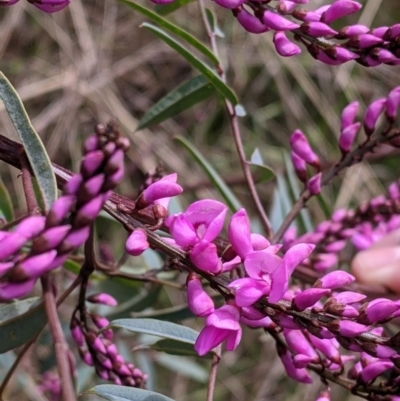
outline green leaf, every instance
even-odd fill
[[[188,150],[191,155],[195,160],[202,168],[212,182],[218,190],[232,212],[235,212],[241,208],[241,205],[239,201],[231,190],[222,179],[218,172],[214,168],[207,160],[198,150],[198,149],[183,137],[179,136],[175,137],[175,139]]]
[[[194,344],[199,333],[196,331],[190,328],[170,322],[153,319],[118,319],[110,322],[110,326],[113,327],[122,328],[135,333],[144,333],[175,340],[186,343]]]
[[[0,97],[3,101],[10,117],[22,143],[39,186],[46,210],[47,212],[57,197],[57,188],[55,176],[52,169],[51,162],[48,156],[45,148],[39,136],[32,126],[23,104],[17,92],[2,72],[0,70]]]
[[[287,152],[284,152],[284,160],[290,188],[293,198],[297,200],[299,198],[300,194],[299,182],[294,170],[290,157]],[[304,232],[309,232],[313,231],[313,225],[312,220],[310,214],[308,210],[303,208],[300,212],[297,220],[299,221],[301,226],[304,230]]]
[[[98,385],[89,390],[86,391],[82,394],[95,394],[107,400],[112,401],[175,401],[161,394],[150,391],[137,388],[121,386],[119,385]]]
[[[148,292],[139,293],[139,294],[124,302],[119,303],[117,307],[112,308],[112,310],[107,316],[109,320],[113,319],[114,320],[121,319],[127,316],[131,316],[133,313],[141,311],[149,307],[155,303],[163,287],[160,285],[153,285]]]
[[[252,155],[251,156],[250,162],[247,162],[252,166],[254,166],[253,171],[256,174],[257,178],[257,182],[262,182],[271,181],[275,176],[275,175],[272,169],[265,165],[260,152],[258,148],[255,148]]]
[[[208,8],[206,8],[206,16],[209,23],[212,31],[214,34],[214,35],[224,38],[225,36],[223,32],[218,25],[217,21],[212,11]]]
[[[177,26],[168,21],[159,15],[148,9],[132,1],[128,0],[119,0],[124,4],[146,16],[159,25],[165,29],[173,33],[181,38],[187,42],[203,54],[213,62],[218,65],[219,61],[218,59],[211,50],[189,33]]]
[[[187,81],[158,101],[140,120],[136,129],[137,130],[143,129],[159,123],[187,109],[212,95],[216,90],[202,74]]]
[[[290,193],[285,179],[282,174],[276,174],[277,184],[277,188],[274,190],[273,201],[269,215],[269,218],[274,232],[276,232],[279,228],[283,222],[286,216],[290,212],[293,203],[291,199]],[[296,222],[292,224],[297,227]]]
[[[167,308],[157,310],[141,312],[142,313],[132,313],[131,316],[137,318],[150,318],[169,321],[175,322],[184,320],[190,318],[194,317],[192,313],[186,304],[182,304],[184,305],[179,305]]]
[[[237,98],[235,94],[221,79],[213,69],[195,56],[194,57],[193,53],[176,40],[161,29],[151,24],[147,23],[143,23],[141,26],[148,29],[161,39],[167,44],[181,55],[195,68],[204,75],[223,97],[227,99],[235,106],[238,102]]]
[[[208,382],[209,375],[206,369],[198,364],[198,363],[188,358],[180,356],[176,356],[159,353],[154,358],[157,363],[175,373],[179,373],[179,374],[202,383]]]
[[[0,177],[0,218],[4,219],[5,221],[9,222],[14,220],[14,216],[13,207],[9,194],[9,193],[3,182]]]
[[[155,11],[160,15],[168,15],[192,2],[196,1],[194,0],[176,0],[166,5],[158,5],[155,7]]]
[[[41,300],[39,297],[35,297],[0,306],[0,353],[6,352],[22,345],[34,338],[44,326],[46,322],[46,314]]]
[[[164,352],[171,355],[188,356],[193,356],[198,357],[198,355],[194,349],[192,344],[184,343],[174,340],[167,339],[163,339],[158,341],[150,346],[150,348],[156,351]],[[214,353],[210,352],[205,355],[206,358],[212,358],[213,354]]]
[[[316,194],[316,198],[320,207],[324,214],[325,218],[329,220],[331,218],[332,212],[332,211],[322,194],[321,193],[317,195]]]

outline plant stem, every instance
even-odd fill
[[[218,366],[221,359],[221,343],[216,349],[213,358],[211,368],[209,381],[207,391],[207,396],[206,401],[213,401],[213,397],[214,393],[217,374]]]
[[[51,333],[54,341],[54,346],[57,363],[58,372],[60,379],[62,396],[64,401],[77,401],[72,378],[68,355],[68,347],[64,337],[61,325],[57,311],[56,303],[53,292],[51,276],[49,273],[41,277],[45,308]]]
[[[229,117],[230,125],[236,148],[241,164],[242,170],[250,193],[265,231],[267,238],[271,238],[272,234],[272,227],[267,215],[261,202],[251,171],[250,166],[246,158],[238,118],[236,114],[234,106],[226,99],[224,99],[225,107]],[[199,7],[208,37],[209,37],[212,50],[215,56],[219,59],[219,53],[215,35],[209,23],[205,10],[204,0],[198,0]],[[223,82],[226,82],[226,78],[224,70],[220,62],[216,67],[217,71]]]
[[[38,206],[33,186],[32,181],[32,177],[29,166],[30,166],[28,160],[26,156],[25,151],[22,151],[20,155],[21,168],[22,176],[22,180],[27,207],[30,215],[40,214],[40,209]]]
[[[390,126],[389,128],[373,138],[368,138],[365,142],[361,144],[352,151],[348,153],[337,163],[323,174],[321,182],[321,187],[325,186],[329,183],[341,172],[345,169],[363,160],[365,155],[373,151],[376,146],[385,142],[390,142],[390,140],[400,135],[400,130],[396,129],[392,130]],[[288,228],[293,221],[312,196],[308,190],[304,190],[298,199],[273,237],[272,242],[276,243],[280,241]]]
[[[30,348],[37,340],[43,329],[41,329],[39,333],[31,340],[27,343],[24,346],[20,352],[17,356],[13,364],[7,373],[0,386],[0,400],[2,400],[2,396],[11,378],[25,355]],[[63,293],[57,301],[57,307],[62,304],[65,300],[80,283],[81,279],[79,275],[64,293]]]

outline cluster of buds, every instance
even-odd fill
[[[383,298],[367,301],[365,294],[343,290],[354,282],[355,278],[347,272],[338,270],[321,276],[313,285],[300,288],[292,283],[291,278],[298,266],[310,263],[314,256],[312,252],[315,246],[307,236],[282,245],[272,244],[263,236],[251,232],[250,222],[244,209],[240,210],[231,217],[228,228],[229,242],[222,247],[217,238],[223,229],[227,208],[223,203],[212,200],[201,200],[190,205],[185,212],[169,216],[164,220],[172,237],[167,242],[186,252],[196,271],[188,274],[187,281],[187,297],[188,305],[193,314],[206,319],[205,326],[196,341],[195,348],[199,355],[205,355],[225,340],[227,350],[234,350],[241,341],[243,325],[253,328],[262,328],[276,339],[278,354],[289,376],[302,383],[310,383],[312,379],[309,370],[314,371],[325,379],[349,383],[355,393],[371,398],[377,388],[381,389],[376,399],[380,399],[379,394],[394,394],[399,390],[398,371],[400,357],[398,353],[399,345],[397,335],[389,337],[384,331],[384,324],[400,315],[400,302]],[[200,276],[206,277],[215,287],[226,281],[213,280],[223,274],[231,282],[223,285],[220,291],[225,298],[225,304],[216,309],[213,300],[203,287]],[[318,165],[318,160],[299,152],[311,164]],[[388,203],[373,201],[374,206],[380,210]],[[393,196],[400,191],[392,186],[390,191]],[[362,208],[364,214],[370,213],[370,209]],[[340,212],[333,217],[338,220]],[[398,205],[398,196],[394,204]],[[387,213],[393,215],[394,210]],[[381,375],[385,372],[385,380]]]
[[[38,387],[39,391],[46,396],[49,401],[59,401],[61,397],[61,387],[59,375],[55,372],[51,371],[47,371],[42,374],[40,379],[40,383]]]
[[[340,255],[350,241],[357,250],[363,250],[367,249],[387,234],[399,228],[400,228],[400,182],[396,182],[389,185],[387,196],[381,195],[375,198],[353,210],[340,209],[334,212],[331,219],[318,224],[314,232],[307,233],[297,238],[292,235],[284,238],[284,249],[288,248],[299,242],[300,243],[305,241],[316,244],[316,248],[313,254],[307,262],[307,265],[318,271],[324,271],[338,266]]]
[[[322,6],[315,10],[307,10],[299,7],[299,5],[307,4],[309,0],[268,0],[260,2],[241,0],[214,0],[219,6],[231,10],[238,23],[248,32],[258,34],[269,32],[273,32],[273,40],[277,53],[285,58],[301,53],[301,48],[287,38],[287,33],[291,33],[296,41],[303,43],[311,55],[316,59],[328,65],[339,65],[352,60],[366,66],[376,66],[381,64],[398,65],[400,61],[400,49],[399,45],[400,31],[400,24],[371,29],[364,25],[359,24],[347,26],[337,30],[331,25],[339,19],[355,13],[363,7],[359,2],[351,0],[337,0],[330,4]],[[176,0],[150,0],[157,4],[167,4]]]
[[[32,4],[39,9],[44,12],[48,13],[52,13],[63,10],[63,9],[69,5],[70,1],[71,0],[28,0],[28,2]],[[10,6],[15,4],[20,0],[0,0],[0,6]]]
[[[338,270],[324,275],[307,288],[291,285],[290,278],[297,266],[310,257],[314,246],[301,242],[289,247],[282,257],[277,255],[281,245],[270,245],[265,238],[250,232],[250,224],[244,209],[232,216],[228,229],[229,243],[221,257],[222,270],[218,271],[211,265],[212,271],[206,271],[205,264],[193,262],[199,269],[215,276],[235,268],[240,278],[231,281],[227,287],[226,304],[216,310],[212,299],[203,288],[198,275],[190,273],[187,280],[187,294],[189,308],[195,315],[206,318],[206,324],[196,341],[195,348],[199,355],[204,355],[226,339],[226,349],[233,350],[239,344],[242,333],[241,324],[254,328],[263,328],[277,340],[277,351],[289,376],[302,383],[313,382],[308,370],[315,371],[323,377],[339,382],[353,380],[351,387],[357,394],[370,396],[378,388],[382,388],[382,394],[394,394],[399,391],[398,368],[400,358],[398,336],[388,337],[384,331],[384,324],[400,315],[400,302],[382,298],[366,301],[366,295],[352,291],[341,290],[355,281],[354,277],[347,272]],[[192,216],[197,222],[202,221],[196,228],[205,234],[213,222],[203,214],[203,218]],[[374,384],[384,372],[386,378]],[[351,362],[348,370],[344,368]]]
[[[372,152],[377,145],[384,143],[394,147],[399,147],[399,131],[394,129],[394,125],[397,115],[398,107],[400,103],[400,87],[396,87],[386,97],[378,99],[372,102],[367,108],[362,122],[355,121],[359,110],[359,102],[353,102],[344,108],[341,116],[340,125],[340,134],[338,142],[339,147],[342,154],[342,159],[335,168],[341,163],[347,166],[359,162],[365,152]],[[322,183],[322,174],[320,171],[320,162],[318,157],[311,147],[306,137],[300,130],[296,130],[292,135],[290,141],[292,163],[297,176],[307,187],[311,195],[315,195],[320,192]],[[352,152],[356,137],[362,125],[366,136],[365,142]],[[308,179],[307,165],[309,165],[317,170],[317,174]],[[377,132],[376,127],[381,116],[386,124],[381,132]]]
[[[118,353],[116,345],[112,342],[113,338],[113,331],[105,328],[110,324],[106,318],[87,311],[85,301],[83,304],[79,304],[72,317],[70,327],[72,337],[78,347],[79,353],[84,363],[90,366],[94,366],[97,373],[103,380],[107,380],[119,385],[143,388],[147,379],[147,375],[131,363],[125,361],[122,355]],[[91,295],[86,300],[91,303],[113,306],[117,306],[117,301],[108,294],[103,293]]]
[[[106,127],[100,124],[95,129],[95,134],[88,138],[84,146],[84,156],[82,161],[80,173],[73,176],[66,184],[64,188],[64,195],[57,199],[46,216],[30,216],[21,221],[13,231],[0,231],[0,300],[8,300],[21,297],[31,291],[36,281],[39,277],[63,264],[71,253],[85,242],[89,236],[91,225],[100,212],[112,189],[119,183],[123,176],[124,170],[123,162],[124,154],[129,145],[128,141],[120,136],[116,127],[112,123]]]
[[[174,173],[161,177],[157,174],[150,177],[146,180],[145,187],[140,193],[138,197],[132,204],[130,210],[123,210],[130,214],[135,214],[139,216],[150,216],[155,219],[156,224],[149,228],[154,230],[160,228],[168,214],[168,205],[171,198],[182,193],[183,189],[177,182],[177,174]],[[150,246],[147,240],[147,235],[145,229],[135,229],[129,235],[125,245],[126,252],[133,256],[139,256]]]
[[[298,244],[287,251],[283,258],[275,254],[280,250],[281,245],[271,245],[268,240],[259,234],[251,233],[249,220],[244,209],[240,210],[231,217],[228,230],[230,243],[220,255],[216,244],[212,242],[217,238],[223,228],[227,207],[220,202],[212,200],[202,200],[192,203],[185,212],[167,217],[166,223],[173,238],[168,242],[186,251],[193,265],[200,271],[213,276],[230,273],[243,266],[248,277],[235,280],[229,284],[228,289],[235,297],[228,297],[227,303],[216,311],[212,300],[203,290],[199,278],[195,275],[189,275],[187,282],[188,303],[192,312],[198,316],[207,317],[206,326],[197,339],[195,348],[200,355],[204,355],[217,345],[227,339],[227,350],[234,350],[240,341],[241,331],[239,321],[242,315],[247,318],[246,308],[252,305],[260,298],[267,295],[272,302],[277,302],[282,299],[288,287],[290,277],[295,268],[312,252],[314,245],[304,244]]]

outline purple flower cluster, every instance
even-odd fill
[[[84,147],[84,156],[82,161],[80,173],[73,176],[64,188],[64,195],[57,199],[52,206],[47,216],[30,216],[21,221],[13,231],[0,231],[0,300],[8,300],[21,297],[30,292],[39,277],[63,264],[71,252],[81,246],[89,236],[90,226],[98,215],[109,196],[111,191],[122,179],[124,170],[123,161],[125,151],[129,145],[125,139],[120,137],[111,125],[107,127],[98,124],[95,134],[88,138]]]
[[[355,121],[359,110],[359,103],[354,101],[343,109],[340,122],[340,134],[338,143],[342,156],[342,161],[352,151],[358,133],[362,125],[366,135],[366,139],[362,146],[365,148],[370,148],[375,146],[379,143],[386,143],[397,148],[398,144],[399,134],[396,130],[392,132],[393,124],[396,118],[400,101],[400,87],[396,87],[386,97],[378,99],[372,102],[367,108],[362,122]],[[291,158],[297,177],[305,184],[311,195],[315,195],[320,192],[323,178],[320,168],[320,162],[318,157],[311,147],[306,137],[300,130],[296,130],[292,135],[290,139],[291,153]],[[386,125],[383,132],[374,134],[380,117],[384,119]],[[317,170],[317,173],[309,178],[308,176],[307,165]],[[361,155],[354,155],[348,163],[352,164],[359,161]]]
[[[78,305],[70,323],[71,335],[78,347],[79,353],[84,363],[90,366],[94,366],[97,373],[102,379],[111,381],[115,384],[143,388],[148,377],[143,372],[131,363],[125,361],[123,357],[118,352],[116,345],[112,342],[113,338],[113,333],[111,329],[105,329],[109,324],[109,320],[94,313],[87,312],[85,305]],[[117,306],[117,301],[107,293],[90,295],[87,299],[88,302],[113,306]]]
[[[284,250],[299,242],[300,243],[305,241],[316,244],[316,249],[307,262],[307,265],[320,272],[337,267],[340,255],[350,241],[357,251],[367,249],[382,238],[385,235],[399,228],[400,228],[400,182],[395,182],[390,185],[386,196],[382,195],[375,198],[353,210],[340,209],[334,212],[331,219],[320,223],[313,232],[305,234],[297,238],[292,235],[285,236],[284,241]]]
[[[336,31],[332,26],[337,20],[355,13],[363,7],[359,2],[351,0],[338,0],[314,10],[306,10],[297,6],[307,4],[309,0],[267,0],[262,2],[241,0],[214,0],[218,5],[226,9],[230,9],[238,22],[246,31],[256,34],[268,32],[273,32],[273,40],[277,53],[285,58],[299,54],[301,50],[299,46],[288,39],[287,33],[292,33],[295,40],[304,44],[310,54],[316,59],[328,65],[339,65],[352,60],[369,67],[383,64],[396,65],[400,64],[400,49],[398,44],[400,35],[400,24],[372,29],[364,25],[358,24],[347,26]],[[168,4],[175,0],[150,0],[157,4]]]
[[[63,10],[63,9],[69,5],[70,1],[71,0],[28,0],[28,2],[32,4],[39,9],[47,13],[52,13]],[[0,0],[0,6],[8,6],[16,4],[19,0]]]

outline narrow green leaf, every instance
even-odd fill
[[[158,5],[155,7],[155,11],[160,15],[168,15],[192,2],[196,1],[194,0],[176,0],[171,3],[164,5]]]
[[[160,100],[143,116],[139,122],[136,131],[159,123],[189,108],[212,95],[215,91],[215,89],[207,79],[202,75],[200,75],[189,80],[184,83],[168,94]]]
[[[153,319],[118,319],[110,322],[110,326],[113,327],[122,328],[135,333],[144,333],[175,340],[186,343],[194,344],[199,333],[194,330],[184,326],[170,322]]]
[[[162,352],[172,355],[187,356],[191,356],[198,357],[198,355],[194,349],[192,344],[184,343],[174,340],[167,339],[163,339],[158,341],[150,346],[151,349]],[[205,355],[206,358],[212,358],[214,352],[210,352]]]
[[[0,177],[0,218],[4,219],[5,221],[9,222],[14,220],[14,216],[13,207],[9,194],[9,193],[3,182]]]
[[[326,219],[330,219],[332,214],[332,211],[322,194],[321,193],[317,195],[316,198],[320,207],[323,212]]]
[[[179,373],[179,374],[202,383],[204,383],[208,380],[209,376],[207,370],[196,362],[186,357],[169,355],[158,353],[154,358],[157,363],[162,366],[170,370],[175,373]]]
[[[269,215],[269,217],[274,232],[276,232],[279,228],[283,222],[285,217],[290,212],[293,203],[291,199],[290,193],[285,179],[282,174],[276,174],[277,184],[277,188],[274,190],[273,201]],[[295,221],[292,225],[297,226]]]
[[[257,149],[256,147],[251,156],[249,164],[254,167],[252,169],[257,176],[257,182],[264,182],[271,181],[275,176],[275,175],[272,169],[265,165],[260,152],[258,148]]]
[[[202,168],[212,182],[218,190],[232,212],[235,212],[241,208],[241,205],[239,201],[231,190],[222,179],[218,172],[214,168],[207,160],[198,150],[198,149],[183,137],[179,136],[175,137],[175,139],[188,150],[191,155],[195,160]]]
[[[225,36],[223,32],[218,25],[218,24],[213,12],[208,8],[206,8],[206,16],[207,18],[213,33],[214,33],[214,35],[224,38]]]
[[[107,316],[108,319],[111,320],[123,319],[127,316],[132,316],[132,314],[137,313],[149,307],[155,303],[163,287],[160,285],[153,285],[148,292],[139,293],[138,295],[133,297],[129,300],[119,303],[119,305],[113,308]]]
[[[284,160],[290,188],[294,199],[298,199],[300,195],[300,191],[299,182],[294,170],[292,163],[289,156],[287,152],[284,152]],[[309,211],[306,209],[302,209],[298,217],[299,224],[303,228],[305,232],[309,232],[313,231],[313,225],[311,217]]]
[[[57,197],[57,188],[55,176],[52,169],[51,162],[48,156],[45,148],[39,136],[32,126],[23,104],[17,92],[2,72],[0,70],[0,97],[3,101],[10,117],[22,143],[39,186],[47,212]]]
[[[46,320],[46,316],[42,301],[39,297],[35,297],[0,306],[0,353],[6,352],[22,345],[34,338],[44,326]]]
[[[147,23],[143,23],[141,26],[149,30],[161,39],[172,48],[178,52],[182,56],[195,68],[205,76],[215,88],[219,91],[222,96],[230,101],[235,106],[238,102],[237,98],[234,92],[226,85],[212,68],[199,59],[189,50],[176,40],[161,29],[151,24]]]
[[[173,33],[181,38],[187,42],[203,54],[213,62],[218,65],[219,61],[218,59],[211,50],[192,35],[186,31],[168,21],[159,15],[135,2],[128,0],[119,0],[124,4],[137,11],[149,18],[165,29]]]
[[[161,394],[147,390],[132,387],[128,387],[117,385],[98,385],[89,390],[85,391],[82,395],[89,394],[94,394],[99,396],[109,401],[175,401],[170,398]]]

